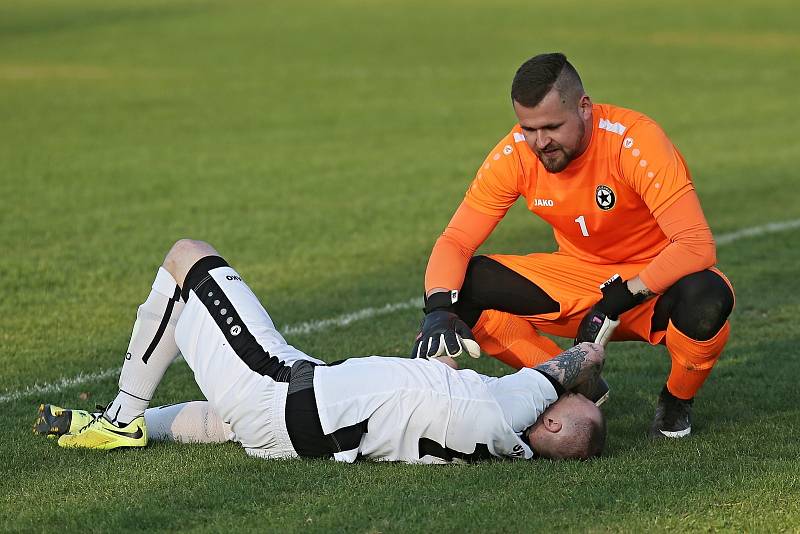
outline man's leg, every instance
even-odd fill
[[[617,272],[626,280],[640,272],[644,265],[629,264],[609,265],[591,265],[554,254],[537,254],[523,257],[495,256],[502,270],[481,259],[472,277],[465,279],[467,297],[459,314],[475,331],[477,341],[499,354],[516,347],[524,355],[535,354],[534,350],[524,345],[526,339],[546,352],[547,347],[538,343],[520,321],[536,323],[543,331],[563,337],[574,336],[578,321],[601,296],[599,285]],[[692,398],[704,382],[721,353],[729,334],[727,319],[733,307],[733,292],[725,278],[716,269],[685,276],[656,301],[649,301],[621,316],[622,322],[612,340],[644,340],[654,344],[664,340],[672,359],[672,368],[668,380],[661,393],[651,434],[678,437],[689,434]],[[485,312],[475,324],[468,321],[476,315],[474,309],[501,309],[512,314],[510,323],[507,314]],[[502,280],[500,287],[514,287],[504,295],[495,295],[498,280]],[[552,313],[552,307],[547,307],[548,299],[560,305],[559,313]],[[523,359],[505,356],[512,366]],[[509,271],[518,278],[507,276],[502,269]]]
[[[167,255],[162,268],[166,271],[180,290],[183,305],[169,336],[169,345],[163,335],[155,345],[162,368],[159,374],[147,375],[145,366],[139,365],[125,367],[120,382],[121,388],[129,384],[147,383],[154,390],[167,366],[180,348],[210,406],[220,419],[230,423],[238,441],[247,448],[263,450],[265,454],[285,455],[293,452],[281,422],[282,413],[277,414],[277,423],[271,422],[276,395],[285,395],[293,363],[301,360],[322,363],[287,344],[258,300],[237,272],[207,243],[185,239],[177,242]],[[140,414],[125,428],[113,423],[111,417],[120,417],[115,410],[95,420],[77,434],[62,436],[58,441],[61,446],[105,449],[129,446],[141,446],[146,439],[138,436],[139,441],[131,442],[131,427],[136,425],[139,435],[146,432],[145,418]],[[132,395],[126,390],[120,400],[119,415],[130,407]],[[145,328],[134,328],[131,346],[141,346]],[[149,395],[136,399],[145,403],[134,405],[133,410],[147,406]],[[152,354],[146,365],[154,361]]]
[[[489,257],[477,256],[470,261],[455,311],[473,331],[476,340],[484,352],[515,368],[532,367],[560,353],[561,349],[550,339],[540,335],[530,322],[520,317],[558,312],[559,304],[533,282]]]
[[[119,379],[119,391],[115,399],[109,404],[104,413],[104,417],[117,424],[124,425],[143,414],[157,386],[160,382],[166,370],[178,354],[178,349],[174,339],[175,326],[185,304],[180,299],[180,288],[170,272],[162,266],[158,271],[150,293],[144,303],[139,306],[135,323]]]
[[[79,434],[66,435],[58,440],[63,447],[109,448],[145,446],[147,442],[147,429],[143,415],[166,370],[179,353],[174,334],[176,325],[184,308],[179,282],[182,283],[187,271],[186,264],[205,256],[218,254],[208,243],[181,239],[173,245],[157,273],[149,295],[139,307],[119,379],[119,392],[115,398],[105,409],[101,419]]]
[[[190,401],[183,403],[147,408],[144,413],[144,418],[148,441],[170,441],[184,443],[222,443],[231,440],[233,436],[230,425],[214,412],[207,401]],[[66,409],[53,405],[40,405],[38,417],[34,425],[34,433],[56,437],[66,434],[78,432],[101,414],[75,409]]]
[[[218,255],[196,256],[183,263],[175,278],[183,278],[181,295],[186,304],[174,337],[213,413],[230,426],[230,432],[249,454],[261,457],[284,457],[296,455],[285,421],[285,406],[289,393],[289,381],[309,368],[308,363],[320,365],[322,361],[311,357],[287,343],[277,330],[271,318],[240,274]]]
[[[144,416],[148,430],[149,439],[157,441],[170,441],[182,443],[223,443],[231,440],[233,436],[230,424],[224,422],[221,417],[214,412],[208,401],[191,401],[183,403],[150,408],[145,411]]]
[[[472,328],[474,336],[483,351],[488,354],[514,368],[533,367],[545,361],[562,352],[561,348],[552,340],[541,335],[531,323],[520,317],[509,313],[492,310],[486,310],[481,315],[478,321]]]
[[[666,331],[665,342],[672,361],[671,371],[659,397],[655,417],[650,430],[651,437],[681,437],[691,434],[691,407],[694,397],[707,378],[720,356],[729,336],[730,328],[727,320],[734,306],[734,297],[732,289],[722,275],[712,270],[707,270],[682,277],[656,302],[652,322],[654,331]]]

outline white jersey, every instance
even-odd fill
[[[416,463],[441,463],[497,457],[528,459],[534,456],[529,444],[520,436],[557,397],[554,387],[540,372],[528,368],[501,378],[483,376],[470,370],[455,370],[441,363],[429,360],[371,356],[351,359],[334,366],[315,368],[314,389],[323,433],[330,434],[339,429],[367,421],[367,429],[357,449],[334,454],[336,460],[352,462],[359,456],[380,460]]]
[[[213,410],[195,410],[199,413],[216,413],[221,420],[218,424],[251,455],[270,459],[298,456],[287,426],[286,413],[292,367],[304,359],[320,365],[314,369],[313,384],[321,431],[327,436],[338,430],[368,422],[357,447],[344,451],[336,436],[332,437],[341,452],[332,453],[337,460],[352,462],[359,456],[380,460],[420,463],[438,463],[494,457],[531,458],[534,453],[520,436],[558,396],[550,381],[537,371],[526,369],[502,378],[484,377],[470,370],[455,370],[437,361],[376,356],[350,359],[338,365],[327,366],[286,343],[264,308],[239,275],[219,258],[206,258],[219,264],[205,270],[192,270],[187,278],[188,299],[176,326],[175,340]]]

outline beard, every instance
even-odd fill
[[[573,155],[561,146],[554,147],[549,145],[546,151],[544,150],[536,149],[535,152],[538,158],[547,171],[551,173],[558,173],[564,170],[573,159]]]
[[[575,147],[570,149],[552,141],[548,145],[544,150],[534,147],[534,151],[537,157],[548,172],[553,173],[557,173],[562,172],[577,155],[577,148],[584,136],[585,132],[585,125],[581,122],[579,125],[579,133]]]

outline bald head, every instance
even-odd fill
[[[580,394],[570,394],[562,397],[545,411],[528,431],[528,439],[533,449],[542,457],[554,459],[585,459],[600,456],[604,448],[606,436],[606,427],[603,415],[599,408]]]

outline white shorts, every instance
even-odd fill
[[[286,429],[285,406],[291,365],[300,360],[323,363],[288,344],[276,329],[269,315],[238,273],[217,256],[210,256],[199,261],[188,273],[183,294],[186,303],[176,326],[175,338],[183,356],[194,373],[196,382],[214,410],[224,421],[230,424],[236,438],[250,455],[268,458],[297,457]]]

